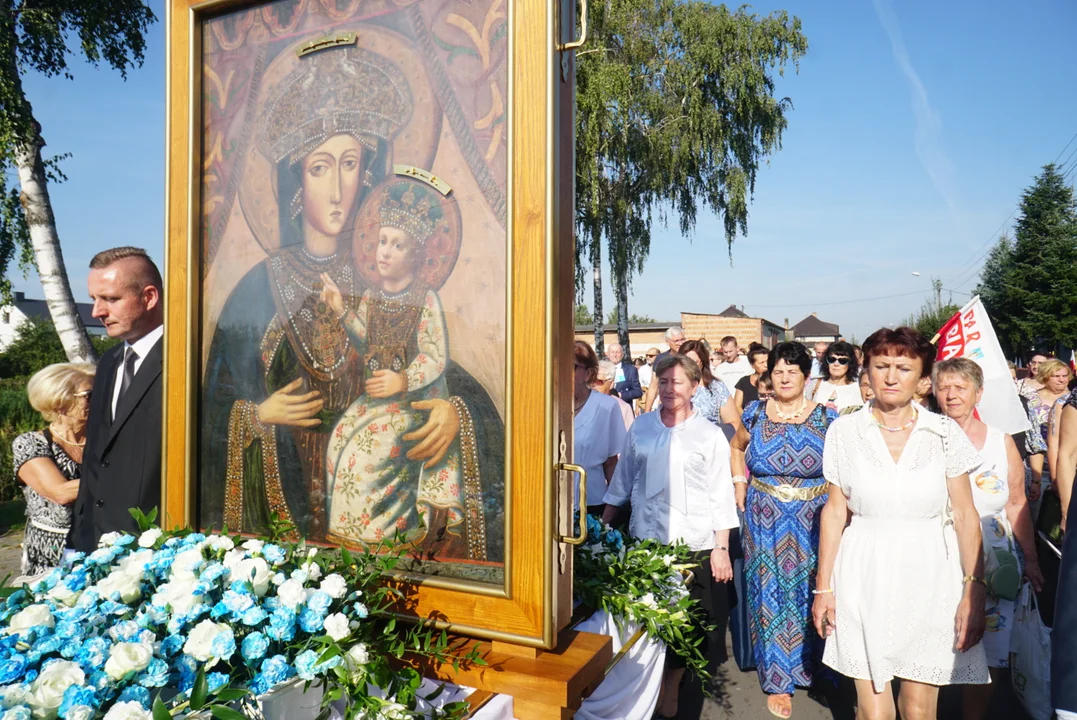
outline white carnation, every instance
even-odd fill
[[[251,581],[255,594],[259,596],[264,596],[270,586],[271,574],[267,562],[261,558],[247,558],[237,563],[231,570],[231,578],[234,580]]]
[[[173,613],[178,614],[186,613],[203,603],[203,596],[194,594],[198,584],[197,580],[189,578],[174,579],[170,582],[160,586],[152,599],[152,603],[159,607],[170,606]]]
[[[78,598],[81,594],[81,591],[72,591],[64,582],[58,582],[47,594],[48,598],[73,608]]]
[[[210,535],[205,542],[207,547],[214,551],[219,551],[221,550],[230,551],[234,549],[234,543],[230,538],[219,535]]]
[[[330,636],[333,640],[338,641],[348,636],[350,633],[349,623],[347,617],[341,613],[334,613],[327,616],[324,621],[324,627],[326,634]]]
[[[183,647],[184,652],[200,662],[206,662],[217,659],[212,648],[214,640],[220,635],[230,631],[230,627],[222,623],[216,623],[206,618],[192,629],[188,638]]]
[[[260,540],[254,539],[250,539],[243,543],[241,547],[253,553],[260,552],[264,546],[264,542]]]
[[[362,675],[365,669],[365,665],[369,662],[369,654],[365,644],[360,643],[351,647],[344,656],[344,664],[350,674],[353,681],[359,679]]]
[[[197,577],[200,567],[204,560],[204,558],[200,547],[185,550],[177,554],[173,560],[171,568],[173,578],[193,578]]]
[[[102,597],[109,597],[118,592],[123,603],[131,603],[140,598],[141,592],[140,576],[136,576],[118,568],[100,581],[94,587]]]
[[[123,535],[118,532],[110,532],[102,535],[99,541],[99,547],[104,547],[111,546]]]
[[[284,582],[278,587],[277,596],[283,606],[293,610],[306,601],[308,593],[300,580],[293,578]]]
[[[331,598],[338,599],[343,598],[347,590],[346,582],[341,575],[334,573],[325,577],[322,581],[319,589],[327,593]]]

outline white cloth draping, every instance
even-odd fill
[[[584,700],[575,716],[576,720],[648,720],[654,713],[662,680],[666,650],[665,644],[644,635],[629,650],[592,694]],[[613,617],[604,611],[599,611],[577,626],[577,630],[612,636],[614,653],[619,652],[624,643],[630,639],[637,629],[635,625],[626,623],[623,629],[619,629]]]

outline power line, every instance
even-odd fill
[[[1060,158],[1074,141],[1077,137],[1077,131],[1074,135],[1069,141],[1066,145],[1060,152],[1053,162],[1053,163],[1057,163],[1059,158]]]
[[[828,306],[875,301],[923,294],[926,291],[920,290],[902,293],[874,297],[834,301],[805,303],[783,304],[765,304],[745,303],[746,307],[757,308],[792,308],[807,307]],[[956,293],[972,297],[972,293],[957,290],[943,287],[940,291],[945,292]]]

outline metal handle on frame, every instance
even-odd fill
[[[580,528],[578,536],[559,536],[559,542],[571,545],[581,545],[587,540],[586,507],[587,496],[586,483],[587,472],[582,466],[572,463],[563,462],[555,464],[555,471],[563,471],[576,473],[578,477],[579,500],[580,514]]]
[[[588,34],[588,0],[580,0],[581,20],[580,35],[578,39],[567,43],[559,43],[556,48],[561,51],[574,50],[580,48],[586,43]]]

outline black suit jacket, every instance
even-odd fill
[[[1051,664],[1051,695],[1052,705],[1055,709],[1077,712],[1077,519],[1076,493],[1071,499],[1067,516],[1070,529],[1063,540],[1062,557],[1055,602],[1055,610],[1051,640],[1052,645]]]
[[[641,398],[643,394],[641,385],[639,380],[637,368],[631,363],[627,361],[623,361],[620,365],[624,375],[624,381],[619,383],[615,383],[614,390],[620,398],[631,405],[634,400]]]
[[[111,405],[118,366],[122,361],[125,344],[117,345],[105,353],[98,364],[91,399],[79,493],[74,507],[72,528],[69,543],[74,549],[89,552],[95,549],[102,534],[114,531],[138,532],[137,525],[128,511],[135,506],[147,512],[160,505],[162,477],[162,351],[163,339],[159,339],[142,361],[128,390],[117,406],[115,419],[112,418]]]

